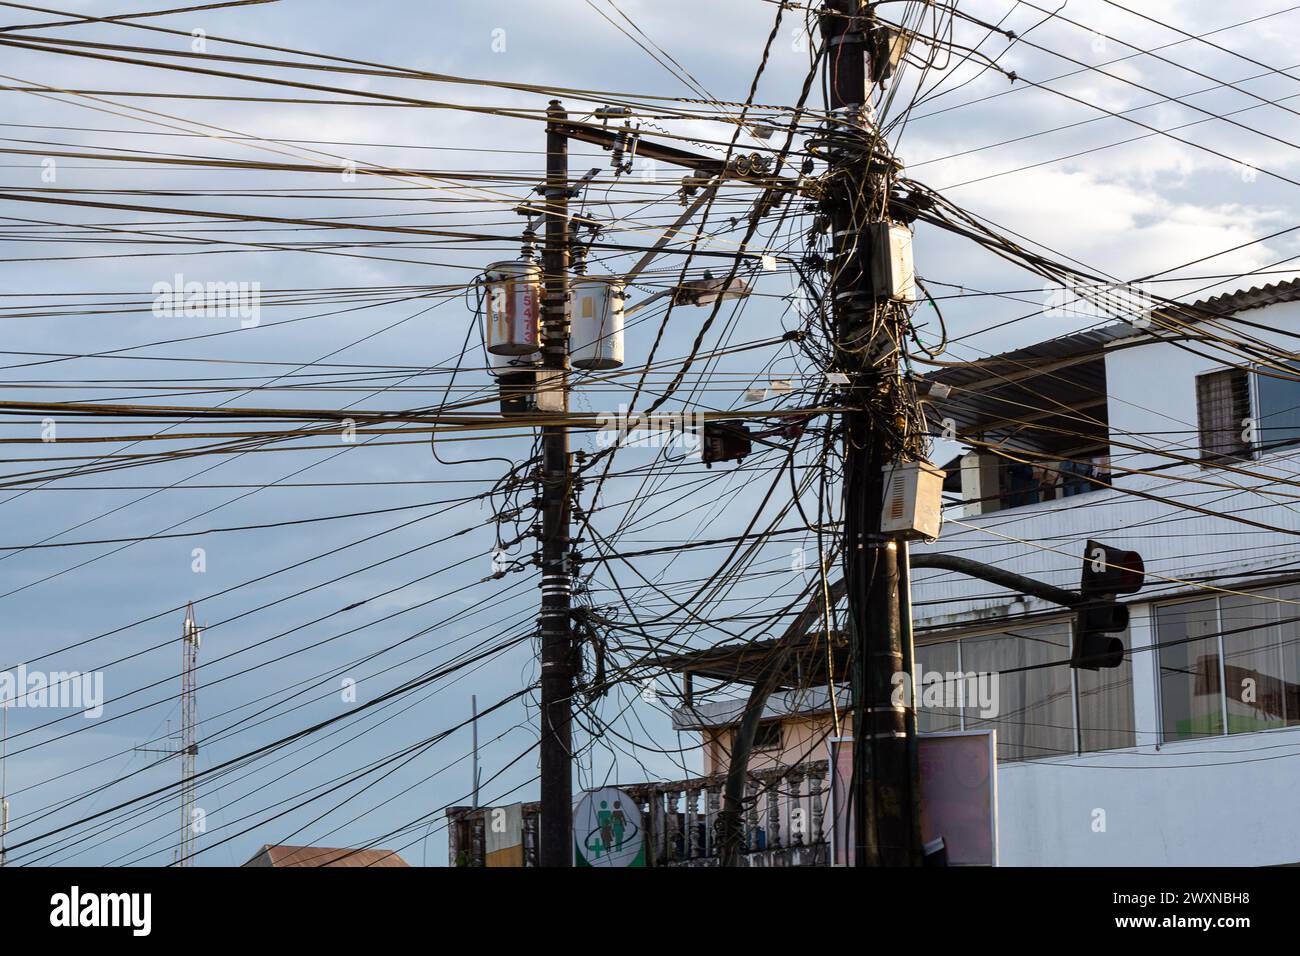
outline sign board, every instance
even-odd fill
[[[921,735],[918,739],[922,841],[927,842],[943,837],[949,866],[997,866],[997,812],[995,730],[961,731]]]
[[[918,762],[922,840],[923,844],[943,837],[949,865],[997,866],[997,814],[995,730],[982,730],[927,734],[918,736]],[[828,743],[830,790],[830,820],[831,864],[835,866],[852,865],[852,823],[851,799],[853,738],[832,738]]]
[[[645,844],[641,813],[637,802],[619,789],[606,787],[584,793],[574,806],[573,829],[575,845],[575,866],[623,867],[645,867]]]

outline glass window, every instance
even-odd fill
[[[1158,608],[1156,612],[1163,735],[1166,740],[1181,740],[1223,733],[1223,717],[1219,675],[1218,615],[1215,598],[1167,605]]]
[[[753,751],[780,751],[782,747],[782,724],[778,721],[760,723],[756,730],[752,746]]]
[[[1286,717],[1278,604],[1267,599],[1273,592],[1265,592],[1259,596],[1227,595],[1219,599],[1222,630],[1224,684],[1227,704],[1228,733],[1248,732],[1286,726]]]
[[[1282,663],[1282,681],[1281,692],[1284,721],[1287,726],[1300,726],[1300,585],[1290,585],[1277,590],[1277,595],[1284,600],[1295,603],[1277,605],[1278,620],[1277,632]]]
[[[969,638],[962,641],[962,670],[967,675],[996,674],[995,715],[985,716],[989,708],[968,696],[965,714],[965,729],[996,728],[998,759],[1012,761],[1075,753],[1071,668],[1058,663],[1070,657],[1070,622],[1064,622],[1021,628],[1005,633]],[[1059,665],[1027,670],[1022,668],[1048,663]]]
[[[960,670],[958,641],[917,646],[914,650],[916,681],[916,706],[918,730],[921,734],[961,730],[961,707],[947,705],[955,699],[956,685],[948,680],[949,675],[957,675]],[[940,674],[944,675],[942,681],[937,680]]]
[[[1078,699],[1078,720],[1081,752],[1089,752],[1123,748],[1136,746],[1136,739],[1131,659],[1128,654],[1119,668],[1094,670],[1076,669],[1075,676]],[[1132,647],[1126,631],[1119,636],[1128,650]]]
[[[1259,417],[1257,436],[1258,444],[1265,449],[1300,443],[1300,381],[1292,379],[1275,377],[1287,373],[1270,368],[1258,370],[1255,374]]]

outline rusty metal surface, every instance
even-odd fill
[[[290,867],[405,867],[410,866],[394,851],[378,849],[359,849],[280,845],[269,845],[263,847],[245,866],[285,868]]]

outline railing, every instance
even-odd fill
[[[742,866],[819,866],[828,864],[829,803],[826,760],[794,766],[750,771],[743,808],[743,846],[739,861]],[[725,777],[716,775],[671,782],[622,785],[621,789],[637,802],[642,815],[649,866],[717,866],[719,861],[717,826]],[[485,829],[489,807],[476,810],[461,807],[449,809],[449,855],[453,865],[484,865]],[[540,804],[530,802],[522,807],[523,864],[537,866],[537,838]]]

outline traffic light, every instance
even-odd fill
[[[1125,631],[1129,623],[1129,612],[1127,607],[1114,601],[1117,595],[1136,593],[1144,583],[1144,564],[1138,552],[1117,549],[1089,539],[1086,544],[1080,590],[1085,602],[1077,609],[1071,667],[1093,670],[1120,667],[1125,650],[1122,640],[1111,635]]]

